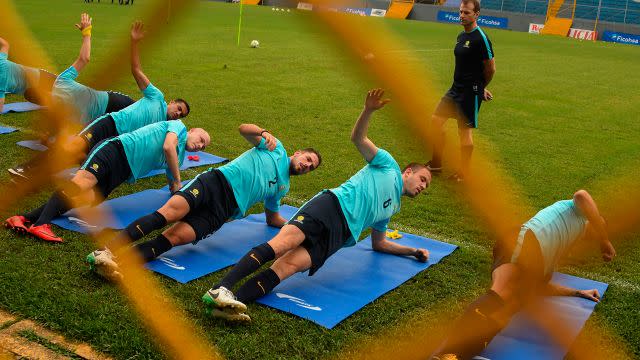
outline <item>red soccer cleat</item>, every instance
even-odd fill
[[[5,220],[5,227],[18,233],[23,235],[27,233],[28,231],[28,220],[23,216],[17,215],[9,218]]]
[[[39,226],[31,225],[27,231],[31,234],[45,241],[54,242],[63,242],[63,239],[55,235],[51,229],[50,224],[44,224]]]

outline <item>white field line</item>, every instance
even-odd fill
[[[587,271],[581,271],[580,269],[573,267],[568,267],[568,269],[571,269],[573,273],[586,278],[607,283],[631,292],[640,293],[640,285],[635,283],[630,282],[626,280],[617,278],[612,276],[599,274]]]

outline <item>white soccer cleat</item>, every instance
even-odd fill
[[[214,308],[222,310],[230,310],[237,314],[245,313],[247,309],[246,305],[236,299],[232,292],[224,287],[220,287],[216,289],[210,289],[203,295],[202,300],[205,304],[208,310]]]
[[[108,248],[103,249],[105,250],[95,250],[87,256],[86,261],[89,265],[90,269],[100,276],[110,281],[121,281],[123,277],[119,271],[119,267],[114,258],[116,258]]]
[[[216,308],[212,308],[214,309],[207,310],[207,314],[213,317],[222,319],[226,321],[237,323],[247,323],[251,322],[250,316],[244,313],[237,313],[231,309],[227,309],[221,310]]]

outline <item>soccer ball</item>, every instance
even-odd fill
[[[250,47],[253,48],[258,48],[259,46],[259,41],[257,40],[252,40],[250,44]]]

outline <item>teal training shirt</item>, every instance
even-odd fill
[[[12,62],[8,60],[8,54],[4,53],[0,53],[0,99],[5,98],[5,93],[22,94],[26,91],[29,82],[36,83],[39,81],[39,70],[34,68],[23,66]],[[27,80],[27,76],[29,76],[29,80]]]
[[[124,134],[154,123],[167,120],[167,103],[165,102],[163,93],[150,83],[142,92],[144,97],[126,108],[110,114],[114,121],[118,134]]]
[[[180,121],[164,121],[143,127],[132,132],[117,136],[122,143],[132,174],[129,181],[133,182],[153,170],[164,168],[170,174],[163,147],[167,133],[172,132],[176,134],[178,138],[178,144],[176,148],[178,156],[179,166],[181,166],[184,160],[186,150],[187,134],[186,126]]]
[[[541,210],[523,226],[533,232],[539,243],[544,261],[545,275],[551,274],[561,257],[584,232],[587,221],[585,217],[575,205],[573,200],[561,200]]]
[[[280,208],[280,201],[288,192],[290,187],[289,168],[289,160],[286,151],[281,142],[277,139],[277,145],[273,151],[267,150],[264,137],[257,146],[247,151],[229,163],[218,168],[226,178],[233,190],[238,209],[233,218],[241,218],[251,206],[259,202],[264,202],[264,207],[273,212],[278,212]]]
[[[402,176],[399,166],[390,153],[380,147],[373,159],[363,168],[344,183],[338,187],[330,190],[338,199],[352,236],[349,239],[345,246],[355,245],[364,229],[371,227],[378,231],[384,232],[391,217],[400,210],[403,185]]]
[[[75,81],[79,75],[76,69],[72,65],[57,77],[52,90],[52,96],[56,101],[60,101],[72,107],[77,113],[79,117],[79,121],[83,124],[87,124],[105,113],[108,102],[108,93],[105,91],[98,91],[79,83]]]

